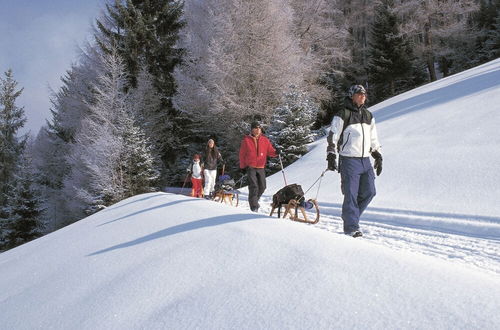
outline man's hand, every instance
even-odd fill
[[[382,166],[383,160],[382,156],[379,151],[375,151],[371,153],[371,154],[374,159],[374,168],[376,171],[377,176],[379,176],[381,174],[382,170]]]
[[[331,152],[327,154],[327,163],[328,161],[327,169],[333,171],[339,170],[338,169],[336,159],[336,154],[332,152]]]
[[[243,175],[245,175],[247,170],[247,167],[243,168],[240,168],[240,173]]]

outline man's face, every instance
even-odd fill
[[[255,127],[257,128],[252,128],[251,132],[253,136],[259,136],[261,133],[261,128],[259,127]]]
[[[366,95],[363,93],[357,93],[353,95],[353,103],[354,103],[358,106],[360,106],[364,104],[366,99]]]

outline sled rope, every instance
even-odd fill
[[[240,187],[239,187],[240,189],[243,183],[243,178],[248,174],[244,174],[239,180],[235,182],[235,188],[239,182],[240,183]]]
[[[285,174],[282,161],[281,156],[282,155],[278,154],[281,168],[281,170],[285,184],[285,186],[289,185],[287,183]]]
[[[322,179],[324,175],[328,170],[329,169],[327,169],[323,171],[318,179],[305,191],[304,196],[306,195],[309,190],[314,187],[315,184],[319,181],[318,189],[317,190],[316,197],[315,199],[317,200],[319,193],[320,188]]]

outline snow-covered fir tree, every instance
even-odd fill
[[[284,95],[282,104],[275,109],[269,128],[266,132],[272,141],[275,147],[282,151],[282,158],[283,166],[287,166],[297,160],[308,151],[307,144],[311,143],[314,139],[314,135],[311,129],[320,107],[305,94],[292,85],[289,91]],[[281,165],[277,159],[270,159],[270,168],[276,170],[280,169]]]
[[[80,129],[83,120],[89,113],[89,105],[95,103],[94,91],[91,83],[96,81],[100,66],[99,55],[95,48],[89,45],[81,50],[78,63],[74,64],[61,79],[63,85],[51,95],[51,106],[52,119],[41,129],[34,142],[33,155],[33,161],[37,172],[36,177],[37,189],[41,192],[42,196],[46,227],[49,232],[60,228],[81,218],[82,212],[75,212],[74,204],[74,196],[63,192],[64,184],[71,170],[71,166],[67,159],[75,140],[75,135]]]
[[[14,173],[17,161],[23,151],[26,137],[18,137],[18,130],[23,127],[26,121],[23,107],[16,105],[17,98],[22,94],[24,88],[18,89],[16,80],[14,79],[12,70],[9,70],[4,73],[4,77],[0,77],[0,206],[4,205],[5,199],[5,195],[8,191],[8,185],[11,181]]]
[[[15,174],[18,161],[25,147],[26,137],[18,137],[18,130],[23,127],[26,120],[23,107],[19,107],[16,103],[17,99],[24,90],[17,87],[18,83],[13,76],[11,69],[4,73],[4,77],[0,77],[0,242],[4,236],[9,216],[9,212],[10,202],[8,198],[12,186],[16,184],[16,179]]]
[[[9,189],[7,201],[7,205],[4,210],[7,215],[7,219],[4,223],[4,227],[0,239],[4,249],[9,249],[23,244],[41,236],[44,230],[44,225],[41,214],[43,210],[40,198],[40,194],[36,189],[34,184],[35,174],[32,163],[31,152],[27,148],[20,158],[16,168],[15,177],[9,185]]]
[[[71,166],[71,171],[64,183],[64,189],[68,195],[74,198],[72,205],[75,211],[79,211],[83,215],[92,213],[100,208],[111,204],[130,196],[155,189],[158,172],[143,132],[137,127],[128,94],[125,89],[127,78],[123,61],[116,52],[101,55],[102,69],[97,81],[93,86],[96,102],[89,106],[89,113],[82,121],[81,127],[75,135],[75,142],[72,146],[68,161]]]
[[[141,71],[145,69],[151,76],[153,85],[160,98],[160,106],[154,110],[154,118],[150,118],[149,130],[153,130],[154,134],[148,134],[164,164],[163,169],[174,166],[178,156],[185,147],[185,140],[188,135],[183,134],[186,121],[172,105],[172,97],[176,91],[176,86],[173,76],[173,71],[181,62],[183,51],[178,45],[179,31],[184,24],[181,18],[183,10],[183,1],[173,0],[136,0],[132,1],[118,0],[107,5],[105,13],[97,21],[96,39],[102,50],[109,53],[113,46],[124,61],[127,78],[126,89],[138,87]],[[170,180],[168,171],[162,171],[163,182]]]
[[[124,149],[122,152],[121,164],[120,165],[124,174],[125,198],[139,194],[158,190],[158,181],[160,177],[160,161],[159,157],[155,157],[153,149],[143,131],[136,123],[132,115],[128,115],[123,117],[123,143]]]

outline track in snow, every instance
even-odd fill
[[[363,214],[360,224],[364,234],[363,239],[394,249],[419,253],[458,263],[494,274],[500,274],[500,218],[449,214],[372,208],[368,207],[367,211]],[[318,202],[321,214],[320,222],[312,226],[337,234],[342,234],[341,205]],[[260,213],[269,214],[270,210],[271,198],[263,195],[260,202],[261,206]],[[240,194],[240,207],[248,208],[246,194]]]

